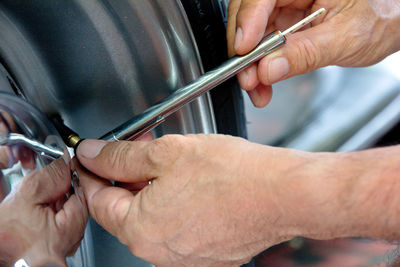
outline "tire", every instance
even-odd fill
[[[187,14],[198,48],[205,72],[218,66],[228,59],[226,34],[226,30],[218,0],[180,0]],[[243,97],[241,90],[236,78],[232,78],[211,91],[211,95],[218,133],[225,134],[247,138],[247,133]]]

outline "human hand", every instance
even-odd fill
[[[253,256],[273,245],[297,236],[319,239],[328,239],[340,237],[366,237],[399,239],[400,197],[394,193],[399,191],[398,173],[400,146],[391,148],[349,153],[311,153],[254,144],[239,138],[216,135],[165,136],[150,142],[121,142],[109,143],[102,141],[86,140],[78,147],[78,158],[85,167],[100,177],[80,171],[80,177],[90,213],[96,221],[128,247],[132,253],[158,266],[230,266],[245,263]],[[113,186],[106,178],[138,185],[130,190]],[[147,180],[153,183],[138,191]]]
[[[81,183],[85,193],[90,213],[96,221],[123,243],[127,245],[133,254],[158,266],[229,266],[243,264],[265,248],[290,238],[279,223],[282,211],[274,199],[274,179],[263,180],[269,172],[272,176],[279,167],[282,172],[291,169],[298,161],[286,154],[289,163],[285,166],[276,166],[274,157],[284,157],[280,149],[270,148],[270,152],[274,154],[270,162],[261,160],[264,156],[263,146],[250,143],[243,139],[226,136],[210,135],[195,135],[183,136],[176,135],[164,137],[150,142],[110,142],[87,140],[81,143],[78,149],[78,159],[86,168],[101,177],[95,177],[87,173],[80,173]],[[114,187],[106,179],[134,183],[153,182],[142,190],[134,193],[122,188]]]
[[[73,254],[79,246],[88,218],[88,214],[83,193],[79,187],[75,187],[75,193],[67,199],[66,195],[71,189],[70,168],[64,163],[63,158],[55,161],[42,170],[33,172],[24,178],[19,186],[11,192],[0,205],[0,266],[10,266],[20,258],[25,259],[30,266],[42,266],[46,264],[57,264],[57,266],[66,266],[65,257]]]
[[[277,51],[269,55],[239,74],[238,78],[242,88],[247,91],[254,105],[258,107],[262,107],[268,104],[272,96],[272,84],[290,77],[308,72],[327,65],[337,65],[347,67],[356,67],[367,66],[378,62],[384,58],[400,49],[400,35],[398,29],[400,22],[400,1],[358,0],[273,0],[230,0],[227,38],[230,57],[236,54],[242,55],[251,51],[261,40],[263,36],[276,29],[284,30],[309,14],[323,7],[328,11],[324,16],[314,21],[310,27],[287,37],[287,43]]]
[[[127,245],[133,254],[158,266],[230,266],[244,263],[266,248],[296,236],[307,236],[317,238],[328,238],[343,234],[334,231],[342,228],[345,217],[334,211],[341,205],[329,199],[336,197],[329,190],[339,193],[334,180],[326,181],[326,174],[335,176],[335,170],[344,169],[332,154],[316,154],[258,145],[239,138],[216,135],[192,135],[184,136],[175,135],[163,137],[151,142],[121,142],[111,143],[86,139],[78,148],[78,159],[89,170],[100,177],[80,172],[81,183],[87,199],[89,211],[95,220],[123,243]],[[129,190],[112,186],[108,179],[136,184]],[[153,181],[141,191],[137,191],[148,181]],[[338,193],[337,199],[344,198]]]

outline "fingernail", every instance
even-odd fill
[[[238,27],[236,33],[234,47],[236,52],[237,51],[241,44],[243,37],[243,33],[241,27]]]
[[[279,57],[272,60],[269,65],[268,75],[269,80],[271,83],[271,84],[276,82],[289,73],[289,65],[288,60],[284,57]]]
[[[97,157],[103,148],[107,143],[106,141],[98,140],[84,140],[78,147],[77,155],[90,159]]]
[[[248,74],[247,70],[245,70],[240,73],[239,74],[239,78],[238,76],[240,83],[240,84],[242,88],[242,89],[246,90],[247,88],[248,78]]]

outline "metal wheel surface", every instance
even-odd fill
[[[82,136],[88,138],[96,138],[100,136],[169,95],[173,91],[198,77],[202,71],[201,62],[186,14],[179,0],[159,0],[149,1],[127,0],[104,0],[98,1],[76,0],[43,0],[39,1],[5,0],[0,2],[0,90],[14,93],[30,102],[48,116],[56,114],[61,116],[67,125]],[[69,266],[149,266],[149,264],[132,256],[128,249],[91,220],[86,232],[86,236],[77,255],[69,260]],[[155,131],[156,137],[168,133],[216,133],[216,127],[213,107],[208,94],[203,96],[172,116]]]

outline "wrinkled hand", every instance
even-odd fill
[[[78,158],[86,168],[100,177],[81,171],[80,177],[90,213],[98,223],[130,248],[132,253],[158,266],[225,266],[240,265],[267,248],[295,236],[320,239],[328,239],[342,237],[361,237],[399,239],[400,205],[398,173],[400,146],[349,153],[312,153],[255,144],[239,138],[217,135],[172,135],[148,142],[141,141],[108,143],[103,141],[86,140],[78,147]],[[131,184],[123,188],[112,186],[108,179]],[[151,185],[143,186],[147,181],[152,181]]]
[[[243,264],[264,249],[291,237],[281,227],[286,224],[280,223],[281,209],[275,201],[275,177],[277,172],[291,171],[298,162],[297,156],[280,149],[268,148],[267,155],[264,146],[253,144],[243,139],[226,136],[212,135],[190,135],[186,136],[172,135],[149,142],[119,142],[109,143],[102,141],[86,140],[78,147],[78,159],[88,170],[101,177],[96,177],[87,173],[80,173],[81,183],[85,193],[90,213],[96,221],[128,247],[132,253],[158,266],[229,266]],[[128,183],[136,183],[140,186],[143,182],[152,181],[151,185],[138,192],[112,186],[108,179]],[[275,158],[285,159],[285,164],[278,163]]]
[[[268,104],[272,95],[272,89],[271,84],[290,77],[308,72],[327,65],[337,65],[347,67],[358,67],[374,64],[400,49],[400,36],[399,32],[400,18],[400,2],[395,0],[389,1],[373,0],[236,0],[231,0],[229,8],[228,30],[227,34],[229,52],[231,56],[235,54],[243,55],[252,50],[260,41],[264,35],[276,29],[284,30],[309,14],[323,7],[328,11],[325,15],[314,22],[311,27],[287,37],[287,43],[276,52],[268,56],[239,74],[239,81],[242,88],[246,90],[255,106],[262,107]]]
[[[65,165],[63,159],[59,159],[43,169],[32,173],[25,177],[19,186],[12,191],[0,205],[0,266],[11,266],[18,258],[23,258],[32,266],[39,266],[50,263],[65,267],[65,257],[74,253],[79,246],[88,218],[88,214],[83,193],[79,189],[75,189],[76,193],[67,199],[66,195],[71,189],[70,168]]]

